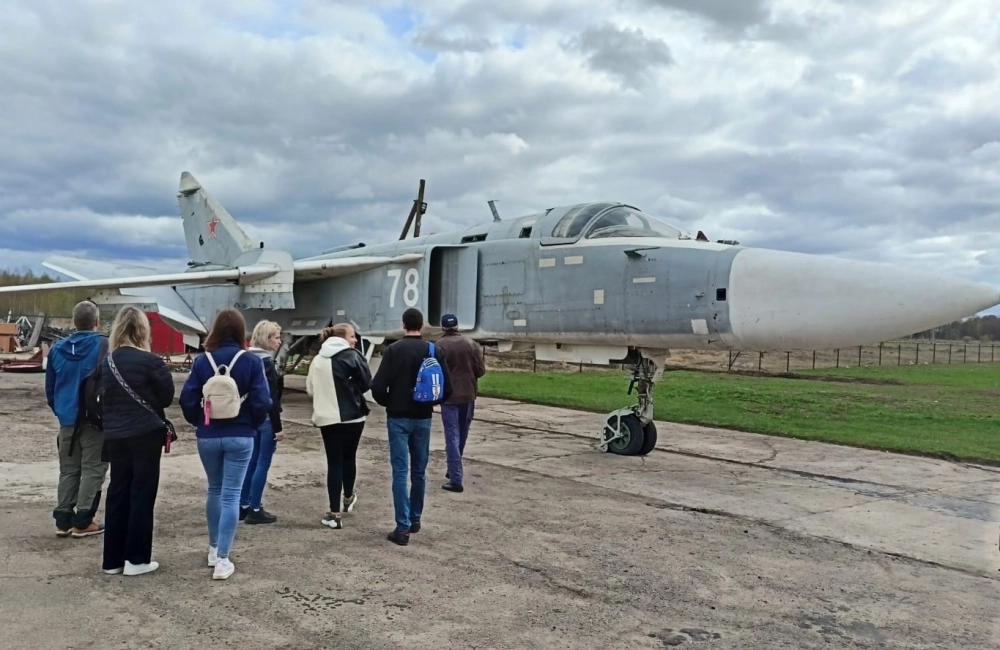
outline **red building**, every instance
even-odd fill
[[[149,320],[151,328],[151,351],[158,354],[182,354],[186,351],[183,335],[161,319],[158,313],[154,312],[147,312],[147,316]]]

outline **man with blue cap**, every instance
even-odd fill
[[[441,414],[445,437],[448,471],[443,489],[454,492],[464,492],[462,458],[474,412],[474,406],[478,393],[478,379],[486,373],[482,349],[475,341],[459,333],[457,316],[449,313],[442,316],[441,323],[444,336],[435,344],[445,355],[452,391],[450,397],[441,404]]]

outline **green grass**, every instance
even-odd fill
[[[696,424],[886,450],[958,459],[1000,462],[1000,364],[939,364],[914,366],[828,369],[799,373],[803,378],[766,377],[747,374],[670,370],[656,386],[655,419]],[[480,380],[482,395],[605,413],[633,403],[635,395],[627,396],[627,371],[588,371],[581,373],[535,373],[495,371]]]

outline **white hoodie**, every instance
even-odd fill
[[[313,358],[310,364],[306,382],[307,393],[312,397],[313,405],[313,411],[311,420],[314,426],[321,427],[341,423],[341,414],[332,372],[331,359],[335,354],[351,347],[347,341],[341,337],[331,336],[322,344],[318,355]],[[347,422],[353,423],[366,421],[363,416]]]

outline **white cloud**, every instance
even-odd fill
[[[304,256],[338,244],[396,239],[421,177],[427,179],[426,233],[489,220],[488,198],[507,216],[585,200],[623,200],[715,239],[736,238],[746,244],[872,259],[989,282],[995,281],[1000,217],[1000,119],[993,107],[1000,90],[1000,55],[996,47],[994,2],[742,0],[621,0],[615,3],[544,0],[395,2],[195,0],[178,5],[7,0],[0,30],[0,239],[6,259],[32,264],[51,251],[84,250],[94,255],[174,259],[184,254],[174,195],[181,170],[192,171],[254,237]]]

